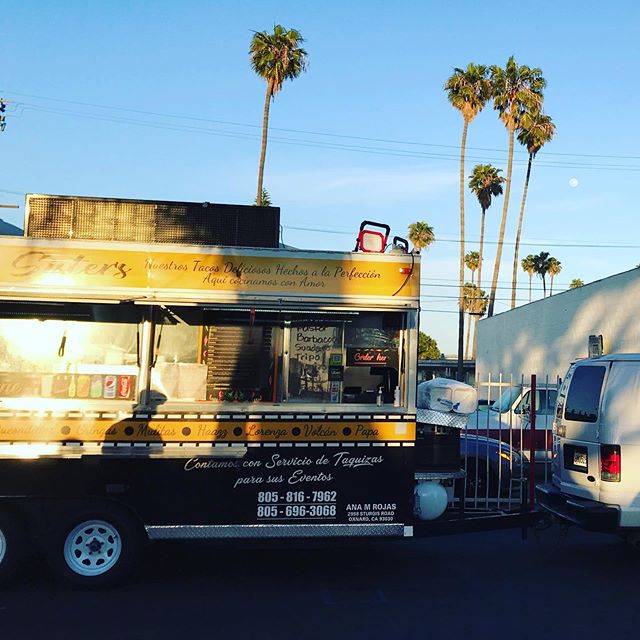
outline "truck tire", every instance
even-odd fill
[[[125,581],[137,567],[141,559],[144,536],[140,524],[125,511],[110,504],[96,504],[77,509],[69,516],[60,520],[53,530],[46,544],[47,561],[52,572],[59,581],[70,586],[86,588],[100,588],[114,586]]]
[[[26,545],[24,533],[20,523],[15,516],[4,510],[0,509],[0,586],[7,584],[15,578],[19,570],[23,567],[26,556]]]

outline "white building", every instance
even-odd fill
[[[478,322],[476,369],[477,381],[486,381],[490,374],[493,381],[501,374],[506,379],[520,380],[523,374],[528,381],[531,374],[536,374],[540,382],[548,375],[551,382],[558,376],[563,377],[571,361],[589,356],[589,336],[602,336],[604,353],[640,352],[640,269],[636,268],[514,309]]]

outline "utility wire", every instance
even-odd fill
[[[153,111],[110,105],[51,97],[12,91],[0,90],[0,94],[9,94],[53,102],[82,106],[107,110],[126,112],[165,118],[186,120],[256,129],[261,129],[261,125],[224,120],[170,113]],[[277,127],[270,126],[270,130],[309,135],[391,144],[443,148],[459,150],[459,145],[431,143],[352,135],[301,129]],[[567,157],[573,157],[623,159],[640,160],[640,156],[628,155],[556,152],[545,150],[540,155],[551,155]],[[504,149],[466,146],[468,150],[506,153]],[[529,157],[527,151],[517,149],[513,152]]]

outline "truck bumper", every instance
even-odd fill
[[[619,529],[619,508],[596,501],[564,494],[554,484],[542,484],[536,486],[536,496],[538,504],[541,508],[564,520],[580,526],[587,530],[613,533]]]

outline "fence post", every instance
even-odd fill
[[[529,511],[533,511],[535,500],[535,458],[536,448],[535,437],[536,415],[536,397],[537,393],[536,386],[536,374],[531,374],[530,404],[530,436],[529,459]]]

